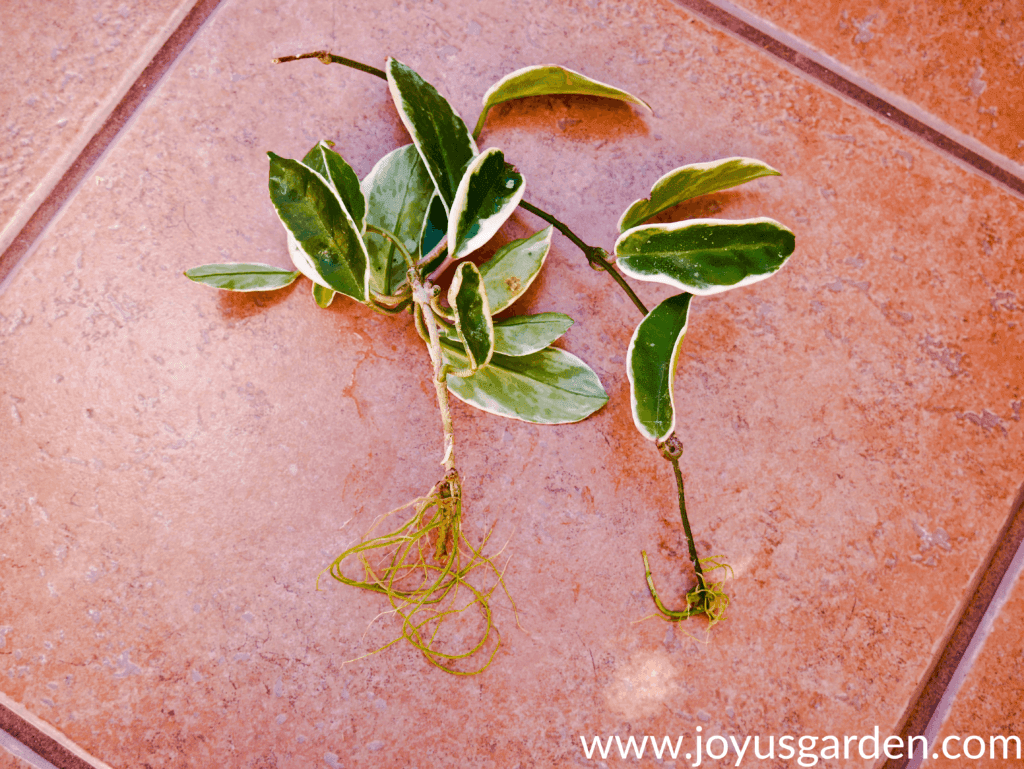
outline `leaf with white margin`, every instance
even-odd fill
[[[680,346],[685,334],[691,295],[685,293],[669,297],[654,308],[636,328],[630,341],[627,353],[627,374],[630,385],[632,414],[637,429],[649,440],[662,441],[675,429],[675,415],[673,387]]]
[[[448,249],[453,259],[463,258],[487,242],[500,228],[515,210],[524,194],[524,179],[511,165],[505,163],[503,152],[492,147],[476,157],[469,165],[458,187],[450,212],[448,231]]]
[[[706,163],[691,164],[677,168],[659,178],[652,188],[649,198],[635,201],[622,215],[618,224],[620,232],[633,228],[659,213],[686,200],[730,188],[762,177],[782,175],[777,170],[757,160],[741,157],[732,157]]]
[[[439,196],[435,194],[431,201],[428,209],[424,218],[420,240],[420,254],[425,257],[430,254],[445,237],[448,229],[448,217],[447,212]],[[423,274],[429,274],[430,270],[425,270]]]
[[[299,272],[286,270],[266,264],[248,263],[235,263],[231,264],[209,264],[195,267],[184,271],[184,275],[193,281],[212,286],[219,289],[244,292],[276,290],[288,286],[299,276]]]
[[[415,145],[410,144],[389,153],[379,160],[362,182],[361,188],[368,205],[367,223],[395,234],[415,259],[419,256],[421,234],[430,203],[434,195],[434,187]],[[401,253],[390,239],[368,231],[364,236],[369,259],[370,285],[373,290],[384,295],[391,295],[405,282],[407,269]]]
[[[448,292],[448,301],[453,311],[455,328],[469,360],[469,369],[474,370],[487,365],[494,351],[494,329],[487,297],[479,271],[474,263],[464,262],[457,267]]]
[[[317,305],[322,308],[326,308],[330,306],[336,293],[333,289],[323,287],[319,284],[314,282],[312,285],[312,295]]]
[[[362,302],[366,301],[368,294],[367,252],[361,236],[352,218],[335,192],[321,176],[300,162],[268,153],[270,160],[269,188],[272,201],[290,236],[289,247],[296,267],[315,282]]]
[[[621,235],[615,244],[616,262],[623,273],[636,279],[667,284],[696,295],[711,295],[766,279],[776,272],[794,251],[796,238],[791,231],[776,221],[766,218],[756,218],[742,221],[698,219],[669,224],[646,225],[629,230]]]
[[[540,351],[562,336],[574,323],[572,318],[561,313],[550,312],[530,315],[516,316],[493,324],[494,336],[494,353],[503,355],[517,357]],[[461,344],[454,328],[441,324],[441,333],[446,339],[457,344]]]
[[[365,232],[366,218],[366,202],[356,173],[342,157],[331,149],[333,142],[321,141],[307,153],[301,162],[322,176],[334,190],[350,215],[361,233]]]
[[[488,89],[483,98],[483,110],[474,129],[473,137],[479,136],[489,111],[493,106],[511,100],[534,96],[569,94],[610,98],[633,103],[654,112],[646,102],[627,92],[610,85],[592,79],[572,70],[556,65],[536,65],[517,70],[502,78]]]
[[[549,226],[527,238],[514,240],[499,249],[494,256],[480,267],[493,314],[500,312],[508,307],[520,297],[530,286],[540,272],[551,246],[553,228]]]
[[[576,356],[557,348],[548,347],[530,355],[515,357],[494,354],[489,365],[466,377],[448,376],[447,381],[448,389],[457,398],[484,411],[501,416],[539,424],[560,424],[580,421],[601,408],[609,399],[595,372]],[[457,369],[468,368],[468,360],[462,352],[449,343],[442,341],[442,352],[445,362]]]
[[[385,67],[389,89],[401,119],[421,156],[440,196],[446,211],[450,211],[459,184],[466,168],[477,153],[477,148],[463,120],[435,88],[420,77],[414,70],[389,56]]]

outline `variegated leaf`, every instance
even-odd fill
[[[268,152],[270,159],[270,195],[278,214],[294,241],[293,259],[298,269],[316,282],[360,301],[365,301],[368,294],[367,252],[357,226],[334,191],[321,176],[298,161],[283,158]]]
[[[656,181],[648,198],[635,201],[623,214],[618,223],[620,232],[625,232],[661,212],[688,199],[730,188],[765,176],[780,175],[778,171],[759,161],[742,157],[733,157],[710,162],[687,165],[676,169],[664,175]]]
[[[381,159],[362,182],[362,192],[368,204],[367,222],[395,234],[415,258],[419,256],[421,235],[430,202],[434,194],[433,184],[415,146],[410,144],[390,152]],[[367,232],[364,236],[368,254],[371,288],[380,294],[391,295],[405,282],[407,267],[395,244],[388,239],[372,232]]]
[[[458,187],[450,213],[448,231],[448,250],[454,259],[463,258],[487,242],[516,209],[524,194],[524,179],[512,166],[505,163],[503,154],[500,150],[492,148],[477,156],[469,165]]]
[[[675,414],[673,386],[680,346],[685,333],[691,295],[685,293],[670,297],[655,307],[635,329],[627,351],[627,374],[630,385],[632,413],[637,429],[648,439],[658,441],[665,439],[675,428]]]
[[[773,219],[759,218],[740,221],[697,219],[665,225],[646,225],[629,230],[621,235],[615,245],[618,266],[624,274],[641,280],[664,283],[696,295],[710,295],[766,279],[776,272],[795,250],[795,235]]]
[[[550,250],[553,228],[549,227],[527,238],[514,240],[498,250],[492,258],[483,264],[480,268],[490,303],[492,313],[499,313],[516,301],[529,287],[539,273]]]
[[[334,190],[350,215],[360,233],[365,232],[365,224],[366,204],[357,175],[344,159],[332,149],[333,142],[321,141],[309,151],[302,161],[305,165],[320,174]]]
[[[423,160],[446,209],[450,210],[466,167],[477,153],[477,148],[464,122],[434,87],[422,79],[414,70],[393,58],[388,58],[386,68],[389,89],[401,120],[410,134]]]
[[[296,271],[290,271],[264,264],[244,263],[232,264],[208,264],[185,270],[184,275],[194,281],[225,290],[248,292],[274,290],[288,286],[301,274]]]
[[[494,351],[494,332],[488,300],[479,271],[472,262],[463,262],[457,267],[448,292],[448,301],[453,311],[456,331],[469,359],[469,368],[474,370],[487,365]]]
[[[534,96],[570,94],[604,97],[633,103],[650,110],[650,106],[646,102],[627,92],[604,83],[592,79],[572,70],[556,65],[538,65],[520,69],[505,76],[489,88],[483,98],[483,110],[474,129],[474,137],[479,136],[489,111],[493,106],[510,100]]]
[[[503,355],[517,357],[540,351],[562,336],[575,322],[569,316],[559,313],[550,312],[531,315],[518,316],[494,323],[494,353]],[[463,349],[455,328],[441,324],[441,333],[448,341],[460,345],[459,349]]]
[[[607,395],[596,374],[581,359],[557,348],[549,347],[526,356],[514,357],[494,354],[489,365],[466,377],[447,377],[448,389],[457,398],[489,413],[539,424],[557,424],[581,421],[607,403]],[[468,358],[453,345],[442,342],[442,353],[447,363],[458,369],[468,368]]]
[[[328,308],[333,300],[336,292],[332,289],[324,287],[319,284],[314,282],[312,285],[312,295],[317,305],[322,308]]]

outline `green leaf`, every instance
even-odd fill
[[[664,440],[675,428],[673,385],[680,346],[686,330],[688,311],[691,295],[685,293],[667,298],[650,312],[634,331],[627,351],[627,374],[630,384],[632,413],[637,428],[646,438],[656,441]]]
[[[444,205],[446,211],[450,211],[459,184],[466,168],[477,153],[477,148],[464,122],[434,87],[422,79],[415,71],[389,56],[386,68],[389,89],[400,116],[424,162]]]
[[[647,103],[627,92],[604,83],[589,78],[572,70],[554,65],[542,66],[538,65],[520,69],[505,76],[488,89],[483,98],[483,110],[474,129],[474,137],[479,136],[489,111],[493,106],[511,100],[525,97],[562,94],[572,94],[605,97],[630,102],[651,110]]]
[[[757,160],[741,157],[733,157],[705,163],[691,164],[676,169],[660,177],[654,185],[649,198],[635,201],[623,214],[618,223],[620,233],[633,228],[659,213],[686,200],[733,187],[766,176],[781,175],[778,171]]]
[[[503,152],[492,147],[472,160],[459,184],[454,201],[451,206],[448,233],[449,251],[454,259],[459,259],[469,254],[487,242],[516,209],[524,194],[524,179],[511,165],[505,163]]]
[[[494,332],[488,300],[479,271],[472,262],[463,262],[457,267],[448,292],[448,301],[453,311],[455,326],[459,339],[467,352],[471,370],[487,365],[494,350]]]
[[[617,263],[624,274],[642,280],[664,283],[697,295],[710,295],[766,279],[780,268],[795,248],[795,235],[776,221],[764,218],[739,221],[697,219],[666,225],[647,225],[632,229],[621,235],[615,245]]]
[[[270,195],[280,217],[291,237],[290,248],[296,267],[315,282],[361,301],[366,301],[368,289],[367,253],[361,236],[352,218],[334,191],[319,175],[299,162],[268,153],[270,160]]]
[[[209,264],[195,267],[185,271],[184,275],[194,281],[215,287],[220,289],[245,292],[275,290],[288,286],[299,276],[301,272],[284,270],[265,264],[243,263],[233,264]]]
[[[390,232],[397,236],[415,258],[419,253],[421,232],[431,199],[434,195],[434,186],[414,145],[410,144],[390,152],[381,159],[362,182],[362,192],[368,204],[367,222]],[[391,240],[368,231],[364,236],[369,262],[371,288],[380,294],[391,295],[405,282],[407,268],[400,252]]]
[[[563,335],[574,322],[569,316],[559,313],[550,312],[531,315],[518,316],[494,323],[494,353],[503,355],[517,357],[527,355],[543,349]],[[440,323],[440,333],[447,340],[455,345],[459,345],[458,350],[463,350],[455,328]]]
[[[561,313],[550,312],[531,315],[516,316],[494,324],[494,347],[496,353],[517,357],[527,355],[543,349],[563,335],[574,323],[572,318]]]
[[[356,173],[340,155],[332,150],[333,143],[321,140],[303,159],[303,164],[320,174],[334,190],[352,218],[360,233],[365,231],[366,204]]]
[[[457,398],[489,413],[539,424],[556,424],[580,421],[601,408],[607,401],[608,397],[596,374],[579,358],[560,349],[549,347],[526,356],[512,357],[497,354],[493,355],[490,364],[469,376],[460,378],[451,376],[447,378],[448,389]],[[453,345],[442,341],[442,354],[448,364],[460,369],[468,368],[468,358]]]
[[[439,196],[435,195],[431,201],[423,223],[420,245],[420,254],[424,257],[431,253],[446,235],[448,227],[448,217],[447,212]],[[428,274],[430,270],[425,270],[423,274]]]
[[[312,283],[312,295],[317,305],[322,308],[327,308],[332,302],[336,293],[333,289],[326,288],[317,283]]]
[[[554,228],[549,227],[527,238],[514,240],[497,251],[493,257],[481,266],[480,270],[491,306],[492,313],[497,313],[507,308],[527,290],[539,273],[549,251]]]

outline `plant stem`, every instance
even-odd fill
[[[386,80],[386,74],[383,70],[343,57],[332,54],[326,51],[315,51],[298,55],[281,57],[274,59],[274,63],[283,63],[305,59],[315,58],[325,64],[341,64],[375,76]]]
[[[678,499],[680,515],[688,545],[689,556],[693,565],[699,588],[702,589],[706,588],[706,581],[700,561],[697,554],[695,543],[690,524],[687,515],[684,490],[684,483],[679,462],[682,452],[682,445],[675,433],[672,433],[661,447],[662,455],[672,464],[678,492]]]
[[[596,269],[606,271],[626,294],[641,313],[646,316],[649,311],[615,267],[607,258],[607,252],[599,247],[589,246],[566,225],[551,214],[522,199],[519,205],[526,210],[551,224],[574,243],[582,252],[592,267]]]
[[[397,236],[385,229],[368,223],[367,230],[374,232],[391,241],[401,253],[408,268],[408,278],[412,291],[412,297],[417,324],[422,323],[427,333],[427,347],[433,369],[433,378],[444,435],[444,456],[441,463],[449,473],[455,472],[454,449],[454,431],[446,382],[447,376],[441,353],[440,340],[437,323],[431,304],[434,288],[428,284],[423,282],[413,258]]]

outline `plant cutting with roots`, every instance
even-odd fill
[[[668,609],[657,592],[646,552],[641,551],[647,584],[659,616],[672,621],[703,615],[711,625],[723,619],[729,598],[711,575],[732,572],[719,556],[699,558],[687,514],[681,466],[682,443],[676,434],[673,381],[692,296],[714,294],[771,277],[794,251],[794,233],[772,219],[729,220],[695,219],[665,224],[644,223],[681,202],[779,172],[758,161],[739,157],[678,167],[657,180],[647,197],[634,202],[621,216],[614,254],[588,244],[559,219],[523,199],[525,180],[497,147],[480,151],[476,143],[492,106],[515,99],[558,94],[598,96],[650,107],[634,95],[559,66],[528,66],[502,78],[485,93],[481,113],[473,133],[442,95],[408,66],[390,57],[384,70],[321,51],[276,60],[312,59],[345,65],[383,79],[412,142],[389,153],[361,180],[328,140],[319,142],[299,161],[270,153],[269,194],[286,231],[294,272],[263,264],[209,264],[185,271],[192,280],[230,291],[266,291],[285,287],[303,275],[311,280],[315,303],[326,308],[338,293],[385,315],[409,316],[426,348],[442,427],[441,477],[428,493],[381,517],[360,543],[341,553],[326,570],[339,582],[386,596],[402,632],[381,650],[405,638],[435,666],[460,676],[486,671],[500,644],[489,599],[499,587],[508,595],[501,568],[482,552],[489,539],[474,547],[462,532],[463,499],[449,395],[492,414],[540,424],[576,423],[600,409],[608,399],[599,378],[587,364],[553,344],[574,322],[556,311],[495,320],[530,287],[546,260],[555,228],[574,243],[593,267],[607,272],[643,315],[629,342],[626,365],[634,424],[673,467],[682,522],[696,582],[681,609]],[[545,229],[507,244],[480,265],[466,259],[495,236],[518,206],[548,223]],[[625,278],[667,284],[680,291],[649,311]],[[403,514],[407,518],[386,534],[371,536],[384,521]],[[446,293],[438,285],[448,270],[454,270]],[[485,588],[469,576],[489,573]]]

